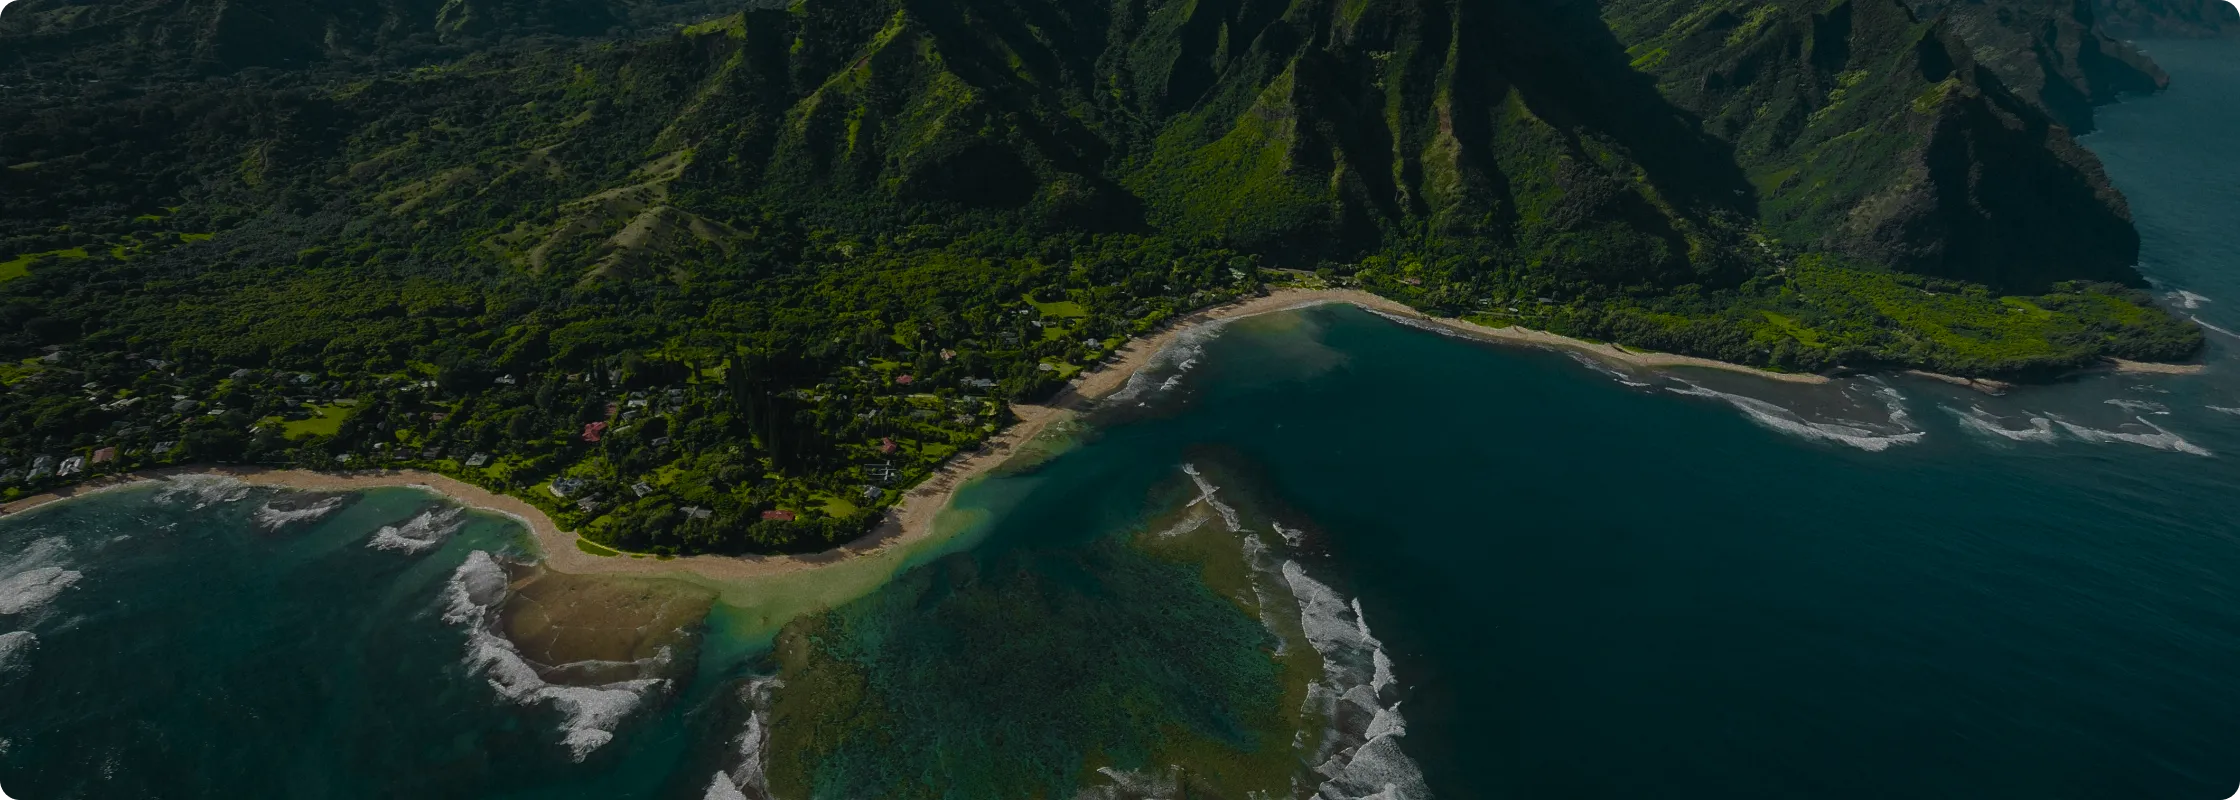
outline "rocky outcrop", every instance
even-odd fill
[[[2168,75],[2132,45],[2108,35],[2095,24],[2096,11],[2088,0],[1916,0],[1912,6],[1920,18],[1942,20],[1949,31],[1970,45],[1972,55],[2014,93],[2036,105],[2076,135],[2094,129],[2092,107],[2115,101],[2120,94],[2153,92],[2168,86]]]

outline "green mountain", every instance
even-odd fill
[[[2116,43],[2044,23],[2068,50],[1978,48],[1969,42],[1989,40],[2041,46],[1969,7],[1925,18],[1895,0],[1848,0],[1834,3],[1615,2],[1604,10],[1638,67],[1656,77],[1664,94],[1705,119],[1705,127],[1735,144],[1735,156],[1758,190],[1761,223],[1773,235],[1906,270],[2007,288],[2039,289],[2061,279],[2133,280],[2138,241],[2121,195],[2109,185],[2095,157],[2074,142],[2070,130],[2089,121],[2091,100],[2112,98],[2118,89],[2151,90],[2167,80],[2135,51]],[[2062,108],[2081,119],[2065,127],[2056,116]],[[1978,60],[1985,49],[1998,60]]]
[[[0,350],[10,399],[0,444],[11,460],[120,443],[138,459],[401,460],[524,492],[618,546],[674,550],[808,547],[862,528],[901,486],[1001,424],[1000,399],[1042,397],[1135,332],[1272,281],[1357,285],[1435,312],[1790,370],[1910,368],[2029,379],[2117,358],[2184,359],[2202,339],[2138,292],[2137,238],[2123,200],[2073,134],[2090,128],[2092,106],[2168,82],[2148,58],[2105,32],[2091,6],[2024,0],[1907,5],[1899,0],[1115,0],[807,0],[782,9],[618,0],[154,0],[120,4],[19,0],[0,23]],[[597,501],[563,506],[536,488],[559,476],[586,480]]]

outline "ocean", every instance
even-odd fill
[[[1995,397],[1925,379],[1886,375],[1807,387],[1706,370],[1624,370],[1573,354],[1461,339],[1339,305],[1239,320],[1190,334],[1118,398],[1052,437],[1042,452],[958,493],[948,542],[892,581],[832,591],[773,638],[771,620],[689,583],[537,575],[519,526],[401,488],[328,498],[207,481],[119,490],[0,521],[0,785],[15,797],[396,797],[1076,797],[1275,796],[1499,798],[2223,797],[2240,779],[2240,341],[2240,170],[2220,135],[2240,125],[2240,42],[2148,42],[2175,80],[2169,93],[2110,106],[2087,141],[2131,200],[2156,291],[2212,329],[2205,375],[2093,374]]]

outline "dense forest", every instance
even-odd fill
[[[528,498],[586,535],[586,550],[667,553],[816,550],[866,531],[909,486],[1006,425],[1009,403],[1046,398],[1128,340],[1179,314],[1293,281],[1364,287],[1429,312],[1794,371],[1913,368],[2027,380],[2051,377],[2107,359],[2179,360],[2199,350],[2202,336],[2145,295],[2127,206],[2074,135],[2090,129],[2092,107],[2169,80],[2110,28],[2204,35],[2240,28],[2224,4],[2140,3],[1662,0],[807,0],[788,6],[708,0],[250,0],[245,2],[18,0],[0,18],[0,477],[6,496],[150,464],[212,462],[431,469]]]

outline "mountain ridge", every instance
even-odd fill
[[[122,445],[116,469],[183,459],[416,464],[518,494],[607,545],[648,552],[810,550],[861,531],[910,483],[1003,425],[1005,401],[1045,397],[1133,336],[1189,311],[1282,281],[1361,287],[1431,313],[1783,370],[1831,372],[1903,368],[2021,380],[2047,379],[2112,358],[2177,361],[2199,351],[2203,335],[2146,296],[2128,206],[2072,132],[2093,106],[2166,80],[2138,51],[2103,34],[2091,7],[2020,0],[1928,7],[1891,0],[1113,0],[839,0],[723,9],[614,0],[595,12],[533,0],[494,0],[469,8],[394,0],[228,6],[161,0],[99,8],[62,0],[25,0],[0,19],[0,51],[60,56],[0,65],[0,369],[14,412],[0,416],[0,459]],[[263,20],[302,45],[289,60],[236,59],[230,42]],[[566,477],[590,496],[539,489]]]

